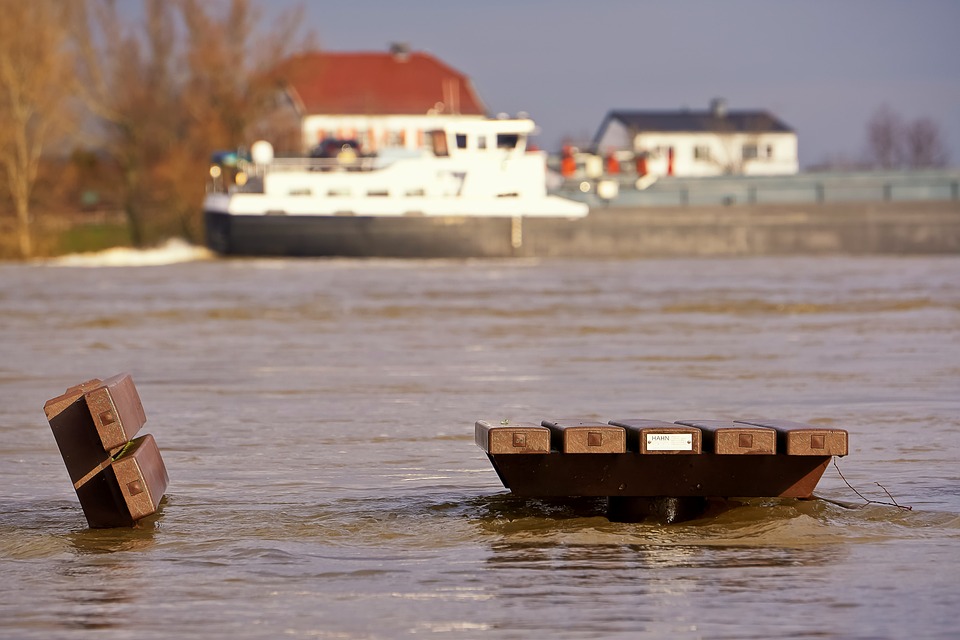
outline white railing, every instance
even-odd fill
[[[303,171],[370,171],[383,166],[377,163],[377,158],[371,157],[359,157],[353,160],[342,160],[335,158],[305,158],[296,157],[292,158],[276,158],[259,173]],[[255,170],[251,165],[250,169]]]
[[[242,159],[237,162],[235,173],[229,177],[220,172],[208,179],[206,189],[207,193],[227,193],[235,191],[251,193],[263,193],[263,178],[269,173],[289,173],[306,171],[313,172],[367,172],[382,168],[390,163],[374,157],[359,157],[354,160],[343,160],[332,158],[288,157],[290,158],[275,158],[270,164],[260,165]],[[235,177],[243,174],[243,183],[234,182]]]

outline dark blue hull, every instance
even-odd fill
[[[205,218],[207,243],[210,249],[222,255],[270,256],[325,256],[422,258],[441,257],[494,257],[515,255],[511,218],[452,218],[337,216],[237,215],[206,211]]]

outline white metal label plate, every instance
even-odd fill
[[[693,442],[692,435],[688,433],[648,433],[646,436],[646,449],[649,451],[691,451],[693,448]]]

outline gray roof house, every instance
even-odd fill
[[[647,111],[643,110],[613,110],[606,115],[593,141],[594,149],[601,154],[629,151],[642,160],[646,171],[653,174],[682,176],[741,175],[782,175],[798,173],[797,137],[794,129],[764,110],[728,111],[723,100],[714,100],[708,110]]]

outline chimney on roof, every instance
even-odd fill
[[[710,110],[712,115],[717,118],[724,118],[727,114],[727,109],[726,100],[722,98],[714,98],[710,103]]]
[[[390,44],[389,51],[395,60],[399,62],[405,62],[409,59],[410,49],[408,43],[394,42]]]

